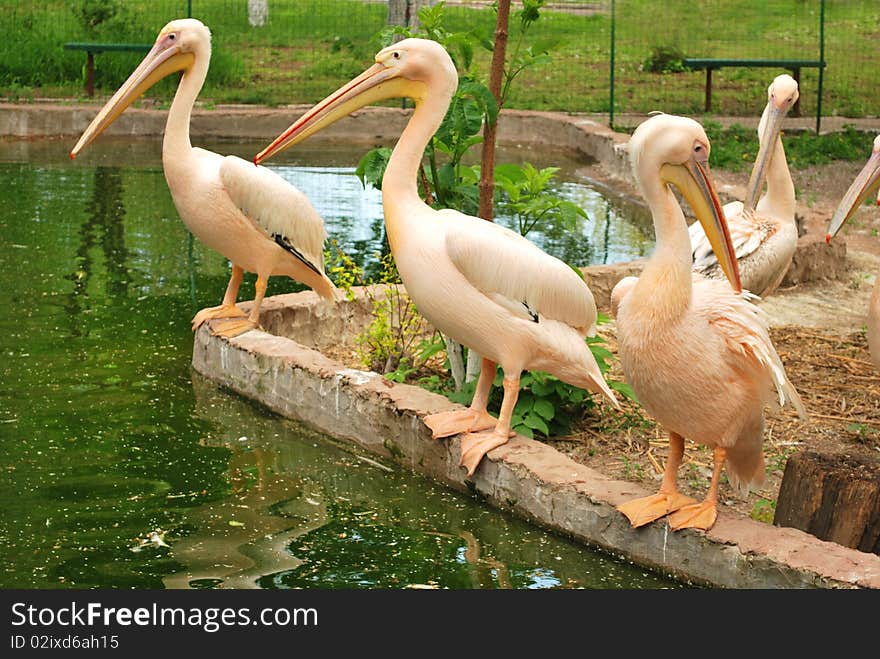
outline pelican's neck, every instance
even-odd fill
[[[762,214],[767,214],[773,217],[788,219],[794,223],[795,207],[795,191],[794,186],[787,163],[781,136],[776,138],[770,160],[767,166],[766,179],[767,190],[757,205]],[[759,128],[759,140],[768,119],[769,109],[769,103],[763,114]]]
[[[655,173],[642,188],[644,196],[651,210],[655,229],[656,244],[654,252],[645,267],[632,293],[636,297],[630,307],[643,310],[654,320],[671,320],[683,314],[690,304],[692,289],[692,255],[690,239],[685,218],[678,202],[668,185]],[[647,177],[641,177],[644,182]]]
[[[167,167],[169,162],[180,162],[192,153],[189,130],[192,110],[206,78],[210,57],[210,52],[207,57],[199,53],[196,57],[191,68],[183,72],[167,117],[163,146],[163,161]]]
[[[451,89],[429,89],[422,99],[416,102],[415,110],[400,137],[389,160],[382,182],[382,192],[388,236],[392,247],[402,225],[414,216],[406,210],[414,206],[427,207],[418,194],[417,179],[425,148],[441,124],[449,105],[454,89],[454,84]]]

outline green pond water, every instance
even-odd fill
[[[427,586],[455,588],[678,587],[674,582],[547,533],[399,468],[385,465],[217,388],[192,372],[190,319],[199,308],[219,303],[230,271],[226,260],[190,239],[172,204],[161,169],[159,143],[102,139],[73,164],[65,158],[69,144],[53,141],[0,143],[0,278],[0,471],[0,588],[320,587],[339,588]],[[351,174],[351,153],[303,152],[276,167],[312,197],[340,244],[363,260],[381,242],[381,213],[375,197],[355,197],[361,186]],[[627,258],[649,249],[650,242],[637,226],[621,227],[585,227],[609,238],[591,254]],[[292,281],[273,277],[269,294],[296,290]],[[342,186],[347,205],[330,207],[323,202]],[[248,156],[261,144],[215,147]],[[566,184],[571,195],[589,195],[571,176]],[[617,238],[627,231],[642,238],[621,247]],[[253,276],[242,289],[241,300],[253,295]]]

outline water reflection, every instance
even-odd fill
[[[204,441],[231,451],[226,477],[230,486],[229,496],[189,510],[186,523],[169,534],[169,557],[186,568],[162,579],[167,587],[362,588],[438,587],[451,588],[646,587],[667,586],[667,582],[535,530],[520,521],[481,507],[470,499],[436,487],[428,481],[384,466],[292,423],[267,414],[255,416],[251,405],[236,397],[223,394],[212,384],[194,375],[195,414],[216,425],[219,430]]]
[[[82,331],[81,315],[88,308],[89,300],[88,291],[93,272],[97,265],[94,261],[93,251],[96,246],[100,247],[106,272],[104,284],[110,301],[117,301],[126,295],[130,278],[126,264],[128,254],[125,246],[124,229],[125,208],[122,198],[122,173],[118,168],[100,166],[95,168],[92,198],[86,206],[86,218],[79,231],[80,242],[75,255],[74,270],[65,277],[73,282],[73,288],[67,296],[65,306],[72,336],[80,336]]]

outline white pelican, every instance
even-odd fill
[[[866,199],[880,188],[880,136],[876,136],[874,143],[872,153],[869,159],[841,200],[832,217],[826,237],[828,243],[838,233],[846,221],[853,216],[859,207]],[[867,324],[867,336],[869,348],[872,359],[876,365],[880,366],[880,275],[874,286],[869,304]],[[880,196],[876,201],[880,205]]]
[[[760,146],[751,174],[745,202],[730,202],[722,208],[726,217],[744,288],[761,297],[769,295],[778,287],[790,265],[797,245],[798,233],[795,218],[795,191],[788,167],[780,134],[783,120],[799,96],[797,83],[790,75],[784,74],[775,78],[768,90],[768,101],[759,123],[758,131]],[[689,230],[694,260],[694,271],[714,279],[723,279],[724,274],[699,222],[694,222]],[[766,179],[767,193],[757,201]]]
[[[566,382],[605,395],[617,405],[584,338],[595,329],[597,313],[593,296],[582,278],[563,262],[550,256],[518,234],[496,224],[449,209],[436,211],[424,203],[417,192],[417,172],[426,146],[443,119],[457,85],[457,72],[447,52],[437,42],[408,38],[377,53],[374,65],[309,110],[254,159],[258,163],[369,103],[389,98],[408,97],[415,101],[415,110],[392,153],[381,185],[387,236],[403,283],[420,312],[441,331],[483,356],[482,369],[470,409],[427,416],[425,420],[436,438],[468,431],[461,444],[461,463],[471,476],[485,453],[509,440],[512,411],[518,396],[521,371],[528,369],[547,371]],[[485,409],[498,363],[504,371],[504,394],[498,423]],[[469,434],[495,426],[493,432]]]
[[[191,322],[195,331],[205,320],[217,318],[228,319],[215,325],[214,334],[232,337],[258,326],[260,308],[270,275],[286,275],[309,286],[323,297],[334,299],[334,286],[324,273],[323,244],[325,236],[323,221],[306,196],[272,171],[233,156],[224,157],[209,151],[191,146],[189,131],[191,111],[207,74],[211,55],[210,30],[197,19],[183,19],[170,22],[161,30],[153,47],[133,73],[101,110],[82,135],[70,154],[72,159],[125,111],[129,105],[160,79],[179,70],[183,73],[167,118],[162,150],[164,171],[176,208],[187,227],[198,239],[230,260],[233,264],[231,277],[221,305],[199,311]],[[250,314],[246,314],[234,305],[245,270],[257,273],[256,295]]]
[[[674,529],[689,527],[708,529],[715,523],[719,476],[726,461],[730,483],[742,493],[762,482],[765,474],[762,451],[763,407],[778,393],[779,404],[789,401],[803,414],[799,397],[788,379],[757,308],[743,295],[735,256],[725,219],[708,171],[709,141],[701,126],[691,119],[660,114],[639,125],[629,142],[634,175],[651,210],[657,238],[655,250],[638,280],[628,278],[614,290],[620,358],[626,377],[641,404],[670,434],[670,452],[659,494],[629,502],[618,507],[636,527],[671,513],[669,524]],[[705,500],[699,504],[677,492],[675,475],[682,458],[685,437],[714,448],[714,474]],[[689,235],[685,218],[669,186],[677,187],[697,215],[732,287],[726,281],[706,279],[692,273]]]

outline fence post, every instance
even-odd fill
[[[192,18],[192,0],[187,0],[187,16],[188,18]]]
[[[615,0],[611,0],[611,5],[610,56],[610,71],[609,94],[609,127],[614,128],[614,98],[615,76]]]
[[[825,63],[824,49],[825,0],[821,0],[820,5],[820,63],[818,81],[817,110],[816,123],[816,135],[818,136],[820,131],[821,121],[823,87],[823,83]]]

